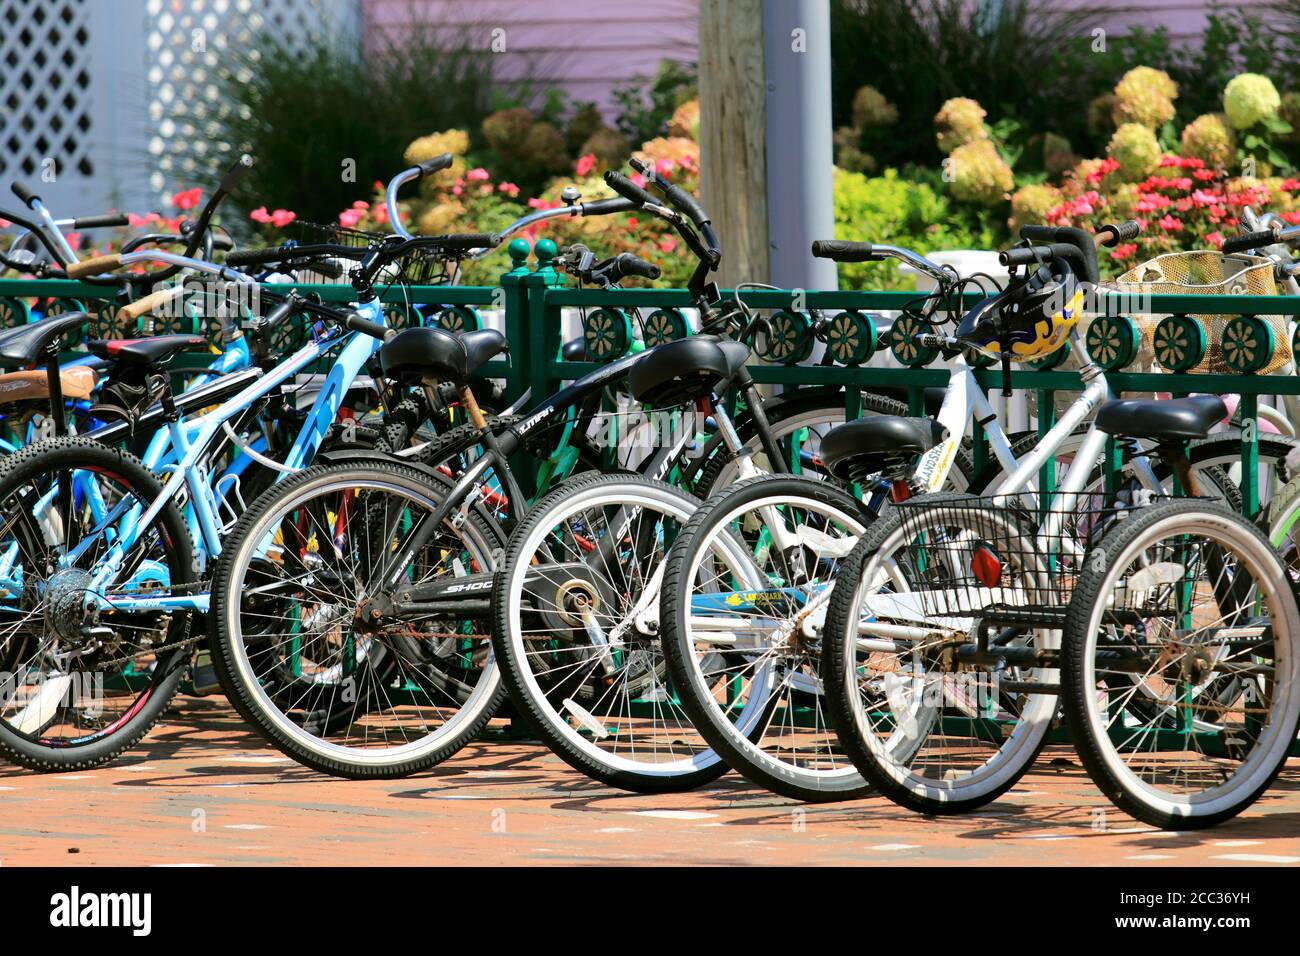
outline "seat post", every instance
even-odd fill
[[[1156,451],[1159,456],[1170,462],[1180,488],[1184,495],[1195,497],[1201,494],[1199,483],[1191,469],[1186,442],[1177,443],[1162,443],[1158,445]]]
[[[58,341],[57,337],[47,346],[45,354],[50,411],[53,423],[55,437],[65,437],[68,432],[61,381]]]

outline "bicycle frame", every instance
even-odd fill
[[[210,412],[190,421],[178,413],[151,440],[144,462],[152,470],[171,466],[162,494],[144,510],[138,503],[125,510],[113,509],[102,516],[92,534],[108,533],[114,536],[87,589],[103,610],[141,613],[183,609],[207,611],[208,594],[150,597],[116,596],[111,602],[100,594],[118,573],[129,551],[139,539],[140,529],[151,525],[164,507],[186,489],[200,534],[194,543],[202,556],[215,557],[221,549],[217,502],[202,461],[222,427],[311,365],[339,344],[343,343],[299,435],[289,451],[284,465],[287,470],[299,470],[311,460],[334,422],[348,388],[380,345],[379,341],[363,333],[331,329]],[[384,317],[378,300],[361,304],[356,311],[368,320],[383,325]],[[72,565],[82,551],[76,549],[60,558],[64,568]],[[56,490],[52,489],[35,507],[48,506]]]

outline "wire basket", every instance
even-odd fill
[[[1116,283],[1120,292],[1133,295],[1154,294],[1199,295],[1278,295],[1272,261],[1266,258],[1246,255],[1224,255],[1215,251],[1197,250],[1164,254],[1139,265],[1120,276]],[[1199,314],[1192,316],[1204,326],[1206,337],[1206,356],[1192,372],[1232,373],[1232,369],[1224,362],[1222,348],[1224,325],[1236,316],[1229,314]],[[1258,374],[1275,373],[1292,360],[1286,315],[1260,315],[1273,332],[1274,349],[1267,364]],[[1140,351],[1146,355],[1152,352],[1152,338],[1160,316],[1142,315],[1135,317],[1141,333]]]
[[[905,544],[894,556],[896,577],[891,592],[871,597],[875,616],[968,632],[980,622],[995,628],[1060,628],[1079,572],[1093,558],[1103,535],[1132,512],[1133,502],[1120,499],[1107,505],[1102,495],[1057,496],[1046,509],[1039,507],[1033,494],[1002,496],[946,496],[939,500],[921,496],[893,505],[900,513]]]
[[[455,280],[457,260],[436,249],[415,249],[382,268],[376,278],[376,285],[433,286],[450,284]],[[303,245],[330,244],[364,248],[396,240],[395,235],[357,230],[336,225],[300,222],[298,226],[298,242]],[[349,284],[349,271],[355,263],[351,260],[340,259],[341,274],[336,276],[307,269],[298,271],[303,280],[328,284]]]

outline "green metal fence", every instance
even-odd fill
[[[481,322],[480,309],[499,310],[510,345],[509,360],[490,363],[487,373],[504,379],[509,401],[531,386],[534,398],[544,396],[599,364],[560,359],[564,311],[583,309],[588,350],[607,360],[644,345],[625,325],[630,309],[650,313],[643,336],[651,345],[686,332],[682,311],[691,305],[686,290],[636,289],[609,291],[572,289],[551,264],[556,246],[545,239],[533,251],[520,239],[509,248],[513,266],[495,287],[424,287],[389,290],[384,299],[391,325],[429,320],[415,313],[421,307],[448,328],[467,328]],[[1091,322],[1087,334],[1087,350],[1105,369],[1114,392],[1233,393],[1241,395],[1240,420],[1255,423],[1259,396],[1300,395],[1300,376],[1258,374],[1276,348],[1293,352],[1294,342],[1278,342],[1263,315],[1300,316],[1300,297],[1150,295],[1141,302],[1144,313],[1169,314],[1152,336],[1160,372],[1134,371],[1140,335],[1135,321],[1124,311],[1132,301],[1116,294],[1101,296],[1105,313]],[[868,314],[901,309],[918,296],[913,292],[791,291],[745,290],[740,296],[749,306],[770,311],[777,325],[767,351],[784,359],[755,365],[752,372],[757,382],[794,388],[827,387],[843,390],[847,418],[858,417],[860,391],[884,388],[904,391],[915,414],[922,411],[924,389],[947,384],[949,372],[938,352],[913,348],[906,319],[876,337],[867,323]],[[83,308],[94,316],[89,336],[127,337],[141,330],[120,327],[113,318],[119,305],[109,288],[64,280],[0,280],[0,323],[11,327],[39,314]],[[1052,426],[1055,393],[1081,390],[1080,374],[1057,368],[1059,355],[1031,367],[1019,367],[1011,373],[1012,388],[1036,392],[1040,434]],[[1259,508],[1257,472],[1259,428],[1242,427],[1243,509],[1252,516]],[[184,315],[156,320],[146,330],[155,334],[184,331],[214,334],[201,317]],[[347,302],[352,292],[347,285],[303,285],[298,289],[319,294],[324,301]],[[1205,374],[1190,372],[1213,347],[1230,373]],[[820,339],[830,354],[848,361],[817,365],[805,361],[813,339]],[[977,381],[988,391],[1002,388],[1002,372],[995,366],[976,369]],[[1204,314],[1232,316],[1215,342],[1196,316]],[[904,367],[886,369],[870,363],[871,354],[890,349]],[[987,459],[987,447],[978,428],[973,436],[977,468]],[[814,332],[808,317],[813,310],[833,316],[825,328]],[[189,356],[182,368],[202,364],[202,357]]]

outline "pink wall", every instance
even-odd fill
[[[594,100],[612,121],[610,88],[636,75],[652,75],[662,58],[695,61],[698,0],[605,0],[592,4],[530,0],[361,0],[368,30],[398,30],[419,16],[452,29],[464,29],[485,46],[490,46],[495,28],[505,29],[506,52],[501,54],[501,76],[511,79],[539,69],[552,85],[566,89],[574,100]],[[1134,25],[1167,27],[1173,40],[1194,42],[1204,30],[1208,0],[1094,0],[1061,0],[1068,6],[1108,11],[1100,25],[1119,34]],[[1261,6],[1260,0],[1246,0],[1245,6]]]
[[[1134,25],[1152,29],[1163,25],[1168,31],[1172,40],[1179,42],[1197,42],[1206,25],[1206,14],[1212,6],[1209,0],[1145,0],[1141,4],[1129,0],[1096,0],[1090,3],[1077,0],[1067,0],[1061,5],[1073,8],[1085,8],[1095,11],[1107,11],[1107,15],[1099,22],[1102,27],[1121,34]],[[1220,5],[1224,7],[1260,7],[1264,5],[1260,0],[1235,0]]]
[[[367,30],[399,30],[416,18],[466,31],[476,41],[491,49],[496,29],[503,29],[506,51],[501,53],[500,76],[514,78],[540,70],[548,85],[566,89],[574,100],[595,100],[609,122],[613,117],[609,94],[612,87],[637,75],[653,75],[661,59],[696,60],[697,0],[603,0],[597,3],[556,3],[530,0],[362,0]]]

